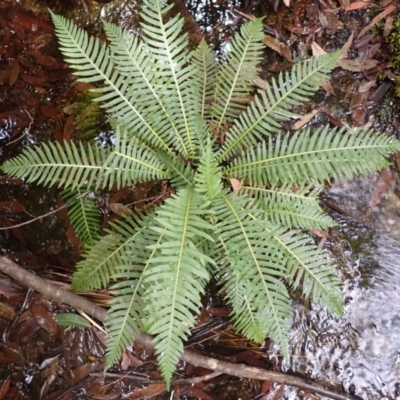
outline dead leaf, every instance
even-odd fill
[[[362,29],[357,37],[357,39],[358,39],[365,35],[368,30],[384,18],[391,13],[396,9],[396,5],[390,4],[392,5],[387,6],[383,11],[374,18],[373,19],[369,24]]]
[[[347,56],[349,50],[353,42],[354,35],[354,31],[353,30],[350,36],[342,48],[342,50],[340,54],[338,59],[341,60],[345,59]]]
[[[382,194],[386,194],[390,187],[392,187],[395,181],[395,176],[394,172],[391,168],[387,167],[382,170],[382,171],[378,180],[371,195],[369,203],[369,207],[373,207],[377,205],[381,202],[382,198]]]
[[[2,384],[0,390],[0,400],[5,398],[5,396],[6,396],[10,386],[10,376],[8,376]]]
[[[25,212],[25,207],[20,203],[17,201],[6,201],[4,202],[0,202],[0,211],[4,212],[15,213]]]
[[[164,384],[151,384],[145,388],[137,390],[132,391],[131,393],[125,396],[125,398],[137,399],[144,398],[149,398],[159,394],[165,391],[166,389],[166,385]]]
[[[317,43],[313,41],[311,45],[312,55],[314,56],[318,56],[327,54],[327,52],[320,47]]]
[[[390,34],[393,27],[394,22],[394,18],[392,16],[388,16],[388,18],[386,19],[383,31],[383,37],[388,37]]]
[[[315,109],[308,113],[303,116],[293,125],[292,129],[295,130],[295,131],[300,129],[312,119],[320,110],[316,109]]]
[[[0,302],[0,318],[4,319],[8,321],[12,321],[15,319],[16,315],[16,314],[13,308],[9,306],[2,302]]]
[[[40,108],[43,114],[47,117],[55,119],[61,118],[63,117],[63,113],[62,110],[57,107],[48,106],[44,105],[45,106],[41,106]]]
[[[291,53],[290,49],[288,45],[271,36],[265,34],[262,40],[264,44],[281,55],[289,61],[292,61]]]
[[[336,94],[332,85],[330,81],[326,81],[321,85],[324,90],[328,93],[334,96],[336,96]]]
[[[20,72],[20,65],[18,61],[14,59],[10,61],[10,66],[9,85],[12,86],[13,86],[17,80]]]
[[[376,83],[375,79],[370,81],[368,81],[360,85],[358,89],[359,92],[362,93],[368,92]]]
[[[338,65],[344,69],[353,72],[359,72],[374,68],[378,65],[378,61],[373,59],[354,59],[352,60],[340,60],[338,61]]]
[[[130,208],[126,206],[121,203],[110,203],[109,206],[110,210],[116,214],[120,216],[124,216],[131,215],[132,212]]]
[[[333,238],[328,232],[328,231],[320,229],[314,228],[313,228],[309,230],[309,231],[318,237],[326,239],[329,238],[329,239],[333,239]]]
[[[352,11],[364,8],[370,7],[374,7],[378,6],[374,3],[366,1],[357,1],[355,2],[350,4],[344,9],[347,11]]]
[[[288,7],[290,7],[290,0],[283,0],[284,4]]]
[[[51,334],[53,334],[57,333],[58,327],[58,326],[53,316],[46,309],[43,305],[39,304],[32,303],[30,307],[30,309],[37,323],[40,327],[44,329]]]
[[[229,178],[229,180],[231,184],[233,190],[237,193],[239,192],[242,186],[241,182],[238,180],[234,178]]]

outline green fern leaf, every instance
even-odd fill
[[[286,135],[278,135],[276,140],[271,139],[258,145],[255,150],[250,150],[232,161],[231,165],[224,170],[222,174],[239,179],[247,178],[257,185],[268,185],[275,186],[281,184],[301,185],[312,180],[321,183],[327,179],[343,177],[351,178],[360,173],[365,174],[381,169],[388,164],[383,158],[393,153],[400,150],[400,143],[385,135],[360,128],[350,132],[343,129],[331,129],[327,126],[319,129],[313,134],[309,131],[296,133],[292,136]]]
[[[270,226],[266,226],[266,230],[273,236],[273,240],[276,244],[286,256],[288,276],[294,288],[301,286],[305,297],[308,298],[312,297],[314,301],[320,302],[324,306],[334,313],[341,315],[343,314],[343,300],[340,285],[340,281],[337,277],[334,269],[328,260],[325,254],[318,249],[311,241],[309,237],[295,230],[287,231],[281,228],[275,228]]]
[[[239,33],[235,35],[230,45],[230,50],[226,57],[226,63],[221,66],[218,71],[215,95],[215,102],[213,105],[212,112],[215,128],[217,133],[227,120],[238,116],[245,108],[246,98],[249,94],[259,70],[257,66],[262,60],[261,55],[261,51],[264,47],[262,42],[263,32],[262,18],[258,18],[242,26]]]
[[[111,188],[115,183],[118,188],[141,182],[159,179],[164,179],[168,177],[163,164],[154,152],[150,150],[142,143],[135,138],[131,139],[127,139],[127,132],[125,129],[121,134],[119,125],[117,125],[116,132],[116,136],[114,149],[105,162],[102,172],[104,181],[102,185]]]
[[[290,319],[291,311],[288,293],[281,280],[286,274],[285,258],[281,248],[271,241],[271,235],[264,227],[265,223],[256,216],[262,215],[262,211],[254,208],[254,201],[243,196],[225,195],[213,202],[213,211],[218,218],[216,234],[228,261],[229,268],[223,270],[221,274],[228,294],[227,298],[233,307],[233,319],[236,327],[243,335],[258,342],[262,341],[268,333],[281,347],[282,351],[286,354],[287,344],[287,333],[290,326]]]
[[[149,334],[155,335],[157,344],[155,349],[163,376],[169,386],[172,374],[183,350],[183,342],[190,333],[189,329],[194,326],[194,317],[191,313],[198,313],[201,307],[201,300],[200,295],[204,290],[204,285],[210,279],[206,264],[215,262],[196,247],[202,239],[212,241],[212,237],[208,233],[213,227],[201,217],[207,212],[205,198],[192,188],[186,188],[181,190],[171,199],[167,200],[165,204],[159,208],[152,229],[163,236],[162,242],[148,247],[157,250],[157,254],[151,261],[152,265],[146,275],[145,282],[149,287],[146,296],[148,318]]]
[[[75,232],[80,240],[84,243],[85,247],[89,248],[99,239],[99,230],[101,219],[101,211],[97,206],[97,202],[93,199],[88,198],[82,190],[82,188],[78,188],[74,190],[67,188],[60,194],[68,205],[68,212],[69,220]],[[71,200],[74,200],[70,206]]]
[[[134,132],[139,137],[151,143],[156,147],[161,148],[168,153],[172,153],[174,141],[174,136],[170,135],[169,127],[157,119],[151,118],[151,108],[147,107],[146,100],[151,94],[141,80],[135,79],[136,71],[132,71],[132,76],[127,77],[114,68],[111,55],[111,50],[105,45],[100,45],[99,41],[89,37],[85,31],[75,26],[72,21],[67,20],[50,12],[56,29],[56,33],[60,44],[60,49],[70,66],[76,70],[76,74],[81,82],[104,82],[104,87],[91,90],[104,94],[95,100],[103,103],[102,107],[106,108],[111,115],[118,118],[119,124]],[[144,71],[152,61],[147,56],[146,48],[138,44],[131,56],[145,63],[141,66]]]
[[[293,106],[302,104],[313,95],[315,91],[322,83],[328,79],[327,75],[335,66],[340,52],[335,52],[318,57],[313,57],[308,61],[294,65],[290,72],[282,72],[276,81],[274,77],[269,85],[267,82],[265,91],[260,91],[246,111],[237,119],[227,135],[226,140],[219,157],[219,161],[225,160],[231,156],[240,151],[243,146],[249,148],[264,140],[265,136],[274,133],[278,133],[281,129],[281,122],[286,120],[295,115],[290,110]]]
[[[194,156],[197,152],[199,140],[197,136],[196,117],[200,115],[198,96],[195,85],[193,85],[193,79],[196,69],[188,64],[192,54],[187,50],[188,45],[187,34],[182,34],[183,20],[178,15],[165,22],[165,14],[171,9],[172,5],[167,6],[167,0],[145,0],[141,15],[144,21],[142,28],[144,39],[154,55],[155,67],[166,81],[159,85],[158,91],[169,116],[174,118],[173,125],[177,127],[178,134],[176,139],[179,143],[179,151],[187,158]]]
[[[156,234],[149,229],[155,214],[150,214],[145,216],[137,215],[135,219],[137,226],[137,232],[129,243],[125,248],[124,255],[121,257],[123,262],[115,268],[111,276],[111,280],[118,282],[111,286],[110,292],[116,297],[109,302],[110,308],[107,313],[106,319],[108,332],[107,339],[106,362],[106,369],[112,366],[113,363],[120,358],[123,351],[134,342],[136,333],[147,328],[142,324],[146,314],[144,310],[146,305],[145,298],[145,293],[148,287],[144,281],[144,277],[156,252],[147,248],[150,244],[159,243],[162,239],[164,235]]]
[[[318,189],[307,187],[295,191],[290,188],[271,189],[243,186],[240,191],[259,200],[262,208],[265,211],[266,217],[270,221],[272,225],[280,226],[289,228],[293,227],[303,229],[310,229],[315,228],[324,229],[337,225],[320,207],[317,198],[317,194],[321,191],[322,187]]]
[[[202,118],[211,118],[211,106],[214,100],[214,95],[216,78],[218,67],[214,54],[205,40],[202,40],[192,56],[191,62],[197,70],[196,77],[198,84],[200,94],[199,98],[201,111],[200,113]]]
[[[170,114],[171,110],[166,109],[171,100],[162,97],[160,88],[164,86],[166,82],[161,81],[158,73],[154,68],[154,64],[157,63],[155,58],[147,44],[140,41],[137,37],[133,36],[126,30],[105,21],[103,21],[104,28],[108,39],[110,40],[112,49],[112,58],[118,71],[129,79],[135,82],[141,82],[143,86],[141,93],[140,100],[143,104],[145,101],[149,108],[153,109],[157,108],[164,125],[162,130],[171,129],[174,133],[174,137],[178,138],[181,135],[174,116]]]
[[[208,141],[207,146],[200,160],[198,168],[198,172],[196,175],[196,189],[201,193],[205,195],[207,199],[211,200],[219,196],[222,190],[221,180],[222,176],[220,168],[217,163],[215,158],[215,154],[212,150],[211,143],[212,142]]]
[[[67,187],[73,189],[85,186],[86,187],[99,186],[101,181],[100,176],[105,162],[109,154],[109,149],[98,147],[93,148],[89,146],[85,147],[82,142],[78,142],[78,147],[75,143],[64,142],[63,146],[57,142],[53,143],[52,142],[24,149],[20,155],[4,163],[1,168],[4,172],[19,178],[26,178],[27,182],[33,182],[47,186]]]
[[[194,174],[190,164],[183,162],[181,157],[175,156],[171,156],[161,152],[157,154],[158,158],[162,161],[167,170],[167,173],[170,178],[171,184],[176,188],[189,186],[193,185],[194,181]]]
[[[108,235],[101,237],[98,242],[94,244],[84,256],[84,260],[78,263],[72,281],[72,285],[75,291],[85,291],[98,289],[106,287],[110,280],[110,277],[114,272],[117,267],[124,264],[124,257],[130,244],[138,233],[138,225],[133,218],[111,223],[112,230],[107,230]]]

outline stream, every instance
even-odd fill
[[[342,386],[346,391],[366,400],[391,399],[400,399],[400,294],[399,290],[400,278],[400,233],[399,229],[400,215],[395,192],[390,189],[376,208],[369,209],[368,203],[379,176],[376,174],[369,177],[360,178],[352,182],[338,182],[326,193],[326,197],[346,210],[352,218],[345,217],[338,214],[333,215],[341,225],[334,234],[327,246],[340,270],[344,281],[345,317],[340,318],[333,316],[315,304],[308,306],[294,300],[295,314],[290,349],[291,359],[280,367],[283,371],[304,375],[315,381],[328,383],[335,387]],[[297,390],[287,389],[285,399],[296,399],[300,397]]]

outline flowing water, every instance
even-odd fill
[[[314,304],[304,306],[300,301],[294,302],[295,310],[294,323],[291,340],[290,360],[281,368],[286,371],[302,375],[337,388],[341,386],[348,392],[367,400],[384,399],[400,399],[400,239],[400,208],[398,208],[396,192],[390,190],[378,205],[371,209],[368,204],[370,198],[378,177],[373,176],[366,178],[361,178],[352,183],[342,182],[335,185],[327,194],[329,201],[338,204],[353,217],[349,218],[337,215],[336,218],[342,225],[327,246],[340,270],[344,281],[345,311],[344,319],[336,317]],[[288,389],[285,395],[287,399],[300,399],[298,390]]]

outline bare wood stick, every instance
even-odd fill
[[[260,380],[268,380],[276,383],[288,385],[311,391],[334,400],[356,400],[356,397],[346,394],[341,394],[330,391],[319,385],[310,383],[301,378],[292,376],[279,372],[264,370],[260,368],[251,367],[243,364],[236,364],[204,356],[185,349],[181,357],[181,360],[191,364],[234,376],[245,378]],[[105,321],[106,313],[105,309],[78,295],[59,288],[28,271],[7,258],[0,256],[0,272],[8,275],[26,286],[55,300],[69,305],[75,308],[80,309],[101,321]],[[148,335],[139,332],[135,337],[136,342],[149,349],[153,349],[155,344],[152,338]]]

